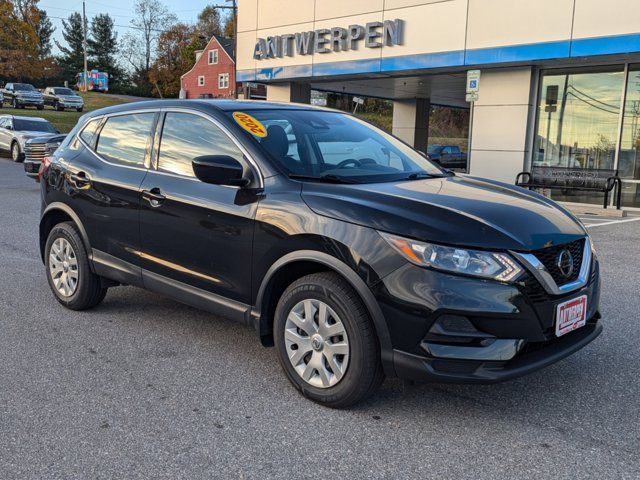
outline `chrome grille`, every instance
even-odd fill
[[[45,156],[49,155],[54,152],[52,148],[47,148],[47,144],[34,144],[28,143],[25,147],[25,161],[32,161],[41,162]]]

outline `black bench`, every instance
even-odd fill
[[[533,166],[530,172],[522,172],[517,175],[515,185],[529,189],[540,188],[589,191],[595,191],[604,193],[604,208],[607,208],[609,201],[609,193],[616,188],[615,207],[620,210],[622,184],[617,171],[610,169],[592,169],[557,167],[542,166]]]

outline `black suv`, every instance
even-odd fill
[[[286,376],[306,396],[327,406],[344,407],[358,402],[374,391],[385,375],[420,381],[487,383],[510,379],[549,365],[585,346],[601,333],[598,309],[600,290],[599,268],[588,233],[573,215],[543,196],[494,181],[453,174],[438,167],[404,143],[350,115],[304,105],[195,100],[146,102],[108,108],[85,115],[53,156],[43,161],[40,245],[48,282],[59,303],[77,311],[99,305],[110,286],[136,285],[253,326],[264,345],[274,345]]]
[[[7,83],[2,90],[4,103],[8,103],[16,109],[28,106],[33,106],[40,110],[44,110],[44,99],[42,93],[36,89],[33,85],[22,83]]]

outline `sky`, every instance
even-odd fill
[[[108,13],[114,18],[119,39],[129,30],[128,26],[134,15],[133,0],[86,0],[87,15],[89,22],[93,15],[100,13]],[[74,12],[82,13],[82,0],[40,0],[39,7],[46,11],[56,29],[53,37],[63,44],[62,31],[62,18],[66,18]],[[230,5],[223,0],[163,0],[169,10],[176,15],[180,21],[188,23],[195,23],[198,14],[207,4]],[[54,46],[54,53],[58,53],[58,49]]]

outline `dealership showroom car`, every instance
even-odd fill
[[[42,202],[40,246],[49,285],[57,301],[72,310],[86,310],[102,302],[109,288],[122,284],[142,287],[252,326],[263,344],[274,348],[286,377],[303,395],[328,407],[348,407],[373,394],[385,375],[426,382],[491,383],[515,378],[556,362],[591,342],[601,331],[599,308],[600,282],[598,261],[585,227],[567,210],[539,194],[494,181],[453,173],[434,164],[406,144],[351,115],[307,105],[203,100],[169,100],[112,107],[86,114],[51,157],[46,157],[40,170]]]

